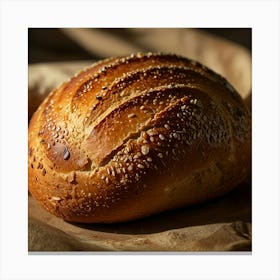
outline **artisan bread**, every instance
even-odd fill
[[[28,183],[30,192],[37,202],[50,212],[68,221],[87,223],[108,223],[128,221],[171,209],[199,203],[226,193],[234,188],[246,178],[250,172],[251,148],[251,122],[250,115],[238,93],[225,79],[199,63],[189,59],[170,54],[137,53],[130,56],[103,60],[82,71],[50,93],[32,117],[29,127]]]

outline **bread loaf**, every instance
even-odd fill
[[[225,79],[199,63],[189,59],[169,54],[138,53],[127,57],[112,58],[101,61],[84,70],[51,92],[32,117],[29,127],[28,185],[32,196],[48,211],[68,221],[90,223],[104,223],[121,222],[143,217],[167,210],[202,202],[226,193],[243,181],[250,171],[251,153],[251,122],[250,115],[238,93]]]

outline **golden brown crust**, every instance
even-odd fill
[[[147,53],[102,61],[81,72],[52,92],[41,105],[33,116],[29,126],[29,189],[35,199],[50,212],[68,221],[85,222],[102,222],[107,223],[125,221],[160,212],[165,210],[192,204],[223,194],[236,186],[247,176],[250,170],[251,144],[251,125],[250,116],[239,95],[223,78],[197,62],[174,55],[153,54]]]

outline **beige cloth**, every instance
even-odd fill
[[[251,250],[251,183],[247,182],[234,191],[223,197],[198,206],[181,209],[165,213],[148,218],[123,224],[107,225],[82,225],[67,223],[53,216],[38,206],[31,196],[29,196],[29,230],[28,239],[29,251],[188,251],[228,251],[232,250],[245,251]],[[118,30],[109,32],[101,29],[63,29],[62,31],[88,51],[103,57],[128,54],[138,51],[156,51],[171,52],[186,56],[197,60],[208,66],[229,80],[250,106],[251,86],[251,56],[247,50],[230,42],[211,36],[200,31],[189,29],[132,29]],[[29,118],[44,98],[51,90],[76,72],[91,64],[94,61],[77,61],[73,62],[38,64],[29,66]]]

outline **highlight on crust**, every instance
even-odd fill
[[[250,171],[251,145],[251,122],[250,115],[238,93],[226,80],[198,62],[172,54],[137,53],[127,57],[111,58],[99,62],[82,71],[52,91],[40,106],[32,118],[29,127],[28,183],[30,192],[37,202],[50,212],[68,221],[91,223],[96,222],[103,223],[122,222],[147,216],[171,209],[199,203],[226,193],[243,181]]]

